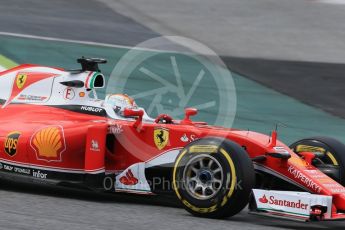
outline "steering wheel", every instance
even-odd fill
[[[155,120],[155,123],[166,124],[172,124],[173,122],[173,121],[172,117],[167,114],[160,114],[160,116],[159,114]]]

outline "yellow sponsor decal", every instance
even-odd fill
[[[162,150],[168,144],[169,140],[169,130],[164,128],[156,128],[154,131],[154,142],[156,146],[159,150]]]
[[[23,88],[25,84],[27,79],[27,75],[25,74],[18,74],[16,78],[16,84],[18,88],[18,89],[22,89]]]
[[[65,151],[66,147],[64,135],[62,127],[58,126],[49,126],[51,127],[47,127],[43,128],[34,134],[31,140],[31,144],[37,155],[37,158],[41,160],[54,161],[61,161],[61,153]]]
[[[7,154],[12,157],[17,153],[18,145],[18,143],[21,133],[17,131],[15,131],[8,134],[6,140],[5,139],[4,149]]]

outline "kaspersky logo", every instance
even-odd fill
[[[302,209],[306,210],[308,208],[309,204],[303,203],[299,199],[296,203],[296,201],[291,201],[283,199],[278,199],[273,196],[269,196],[268,200],[266,196],[264,193],[263,197],[259,198],[259,202],[264,204],[268,204],[278,206],[286,207],[291,208]]]

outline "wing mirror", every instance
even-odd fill
[[[186,108],[185,111],[185,117],[181,122],[181,124],[192,124],[192,119],[191,121],[190,117],[193,116],[197,115],[198,111],[196,108]]]
[[[124,116],[127,117],[138,117],[135,122],[133,126],[135,128],[139,131],[141,131],[141,126],[144,113],[144,111],[140,109],[133,109],[125,108],[124,111]]]

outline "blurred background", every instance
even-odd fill
[[[268,134],[278,122],[287,127],[279,127],[279,138],[288,144],[300,138],[317,135],[326,135],[345,141],[345,107],[343,102],[345,97],[345,0],[172,0],[29,0],[0,0],[0,69],[6,69],[24,63],[32,63],[62,67],[68,69],[77,68],[76,59],[81,56],[108,58],[108,64],[101,67],[103,72],[109,76],[119,60],[134,46],[149,39],[170,35],[187,37],[202,43],[213,50],[223,60],[233,79],[236,95],[236,110],[233,127],[243,129],[248,129]],[[196,81],[200,69],[195,61],[181,58],[168,52],[166,58],[158,57],[147,60],[134,68],[133,74],[126,76],[114,76],[128,80],[125,91],[134,94],[155,84],[154,80],[137,70],[145,68],[170,82],[175,82],[172,60],[176,60],[182,75],[186,75],[185,88],[190,89]],[[190,103],[205,103],[215,101],[213,105],[202,111],[197,118],[215,124],[214,116],[219,112],[217,108],[228,105],[219,99],[219,88],[211,81],[201,82],[193,97],[201,100]],[[65,205],[47,199],[44,203],[34,202],[29,204],[25,212],[19,212],[19,217],[31,212],[29,207],[35,206],[34,217],[39,223],[44,212],[38,211],[50,205],[58,209]],[[176,108],[182,98],[170,91],[170,94],[162,95],[158,103],[163,106]],[[6,197],[14,197],[22,202],[14,203],[13,198],[3,201],[2,207],[12,204],[21,205],[28,197],[6,191],[0,191]],[[240,221],[247,221],[246,229],[255,228],[255,218],[248,222],[246,215],[242,214],[235,221],[234,226],[243,227]],[[172,227],[168,211],[162,214],[153,207],[144,208],[171,224],[163,227],[168,228]],[[138,104],[144,107],[152,105],[150,99],[139,98]],[[269,221],[261,227],[282,227],[280,222]],[[223,221],[215,221],[215,229],[225,228],[228,224]],[[0,219],[0,225],[8,224],[18,217],[14,213],[13,219]],[[82,211],[79,201],[71,200],[76,212]],[[183,217],[183,221],[190,221],[191,226],[203,227],[194,220]],[[12,227],[25,229],[33,223],[28,219],[27,225],[15,225]],[[99,208],[103,205],[99,201],[85,205]],[[142,223],[160,228],[157,222],[146,222],[142,219]],[[87,228],[94,225],[81,225],[77,223],[73,228]],[[119,221],[125,219],[127,215],[115,213]],[[285,223],[283,227],[295,229],[296,226]],[[125,209],[126,204],[120,204],[116,212],[121,212],[121,207]],[[68,223],[63,213],[59,212],[60,218]],[[126,221],[121,227],[125,230],[129,226]],[[111,228],[112,225],[103,224],[101,228]],[[160,111],[152,109],[153,116]],[[137,206],[131,204],[128,212]],[[40,196],[31,199],[42,201]],[[185,215],[183,210],[175,212]],[[1,213],[6,214],[11,208]],[[142,212],[136,210],[137,216]],[[109,213],[111,208],[107,206]]]

